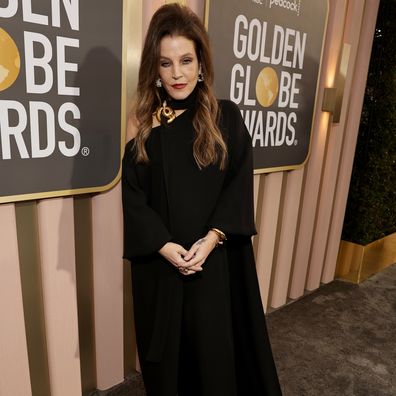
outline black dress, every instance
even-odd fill
[[[194,133],[192,125],[193,108],[188,109],[169,125],[153,128],[146,145],[150,162],[146,164],[135,164],[133,141],[127,144],[123,161],[124,257],[131,261],[134,310],[138,350],[144,380],[148,396],[252,396],[281,395],[280,389],[266,328],[253,255],[251,237],[255,232],[253,204],[253,181],[251,141],[237,106],[229,101],[220,101],[220,127],[228,147],[228,163],[224,172],[214,165],[199,170],[192,155]],[[229,239],[211,252],[203,266],[204,270],[194,275],[184,276],[156,252],[169,240],[178,243],[188,250],[192,244],[205,235],[211,227],[221,229]]]

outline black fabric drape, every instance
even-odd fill
[[[123,161],[124,257],[131,259],[135,322],[139,356],[148,396],[194,396],[217,396],[221,394],[229,396],[250,396],[281,395],[266,328],[250,237],[255,233],[253,202],[253,179],[251,139],[236,105],[229,101],[220,101],[221,118],[219,124],[228,148],[228,162],[224,172],[214,165],[199,170],[191,153],[194,136],[192,124],[194,109],[190,108],[176,118],[172,125],[153,128],[146,145],[150,162],[146,164],[135,164],[132,141],[127,144]],[[207,233],[212,226],[218,228],[227,234],[228,239],[223,246],[213,250],[206,260],[203,271],[190,277],[184,276],[156,252],[168,241],[174,241],[189,249],[192,244]],[[178,365],[182,362],[184,370]]]
[[[137,170],[149,177],[149,171],[143,166],[135,164],[134,159],[133,141],[126,145],[126,152],[122,164],[123,168],[122,183],[122,199],[124,203],[123,209],[124,219],[124,257],[130,259],[136,256],[145,256],[156,252],[167,242],[172,238],[159,213],[149,205],[147,194],[143,190],[139,185]]]
[[[237,106],[232,101],[223,101],[221,108],[222,113],[221,122],[224,130],[228,131],[225,137],[227,141],[228,153],[228,164],[226,176],[213,213],[208,223],[209,228],[215,227],[230,235],[230,234],[250,236],[256,234],[256,230],[254,221],[253,192],[253,154],[251,146],[251,139]]]

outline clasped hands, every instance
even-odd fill
[[[194,243],[188,251],[182,246],[176,243],[170,242],[166,243],[159,251],[162,256],[180,271],[181,274],[186,275],[191,275],[203,270],[202,266],[210,253],[216,247],[219,242],[219,237],[214,231],[210,230],[207,235]]]

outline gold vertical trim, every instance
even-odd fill
[[[126,60],[126,103],[125,107],[128,114],[138,82],[138,75],[141,53],[143,42],[143,0],[125,0],[124,23],[124,36],[125,38],[124,45]],[[130,272],[129,263],[125,261],[124,264],[124,369],[126,375],[136,368],[136,344],[133,320],[131,279]]]
[[[93,269],[92,246],[92,235],[91,196],[80,196],[75,198],[73,203],[74,217],[74,228],[75,250],[77,299],[80,357],[81,383],[83,392],[87,391],[91,391],[96,388],[95,346],[94,317],[93,292]]]
[[[206,30],[208,30],[209,18],[210,0],[205,0],[204,13],[204,25],[205,23]]]
[[[27,343],[29,364],[32,392],[33,395],[50,395],[50,390],[49,369],[47,355],[46,337],[41,276],[41,261],[38,234],[38,228],[37,205],[35,201],[15,203],[16,220],[21,280]]]
[[[122,38],[122,87],[121,94],[122,98],[121,103],[121,138],[120,140],[121,160],[123,155],[125,142],[126,132],[127,97],[127,76],[128,72],[127,57],[127,44],[126,44],[128,37],[128,0],[123,0],[123,16],[122,21],[123,25]],[[120,163],[120,171],[121,169],[121,162]]]
[[[138,81],[138,74],[142,48],[142,43],[143,39],[142,34],[143,25],[142,21],[143,15],[143,4],[142,0],[125,0],[124,21],[124,53],[126,65],[125,88],[125,96],[126,100],[124,108],[127,113],[124,120],[126,127],[128,116],[131,106]],[[124,147],[125,140],[122,143]]]
[[[124,329],[124,370],[125,376],[136,370],[137,352],[134,319],[133,310],[131,268],[130,263],[126,260],[124,260],[123,271],[123,300],[124,302],[123,307]]]

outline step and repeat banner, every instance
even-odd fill
[[[218,97],[232,100],[238,105],[252,139],[255,173],[292,169],[301,166],[308,158],[317,88],[328,10],[328,0],[219,0],[208,0],[206,10],[206,22],[212,45],[215,67],[215,89]]]
[[[114,185],[120,176],[120,167],[125,120],[125,73],[123,36],[126,0],[50,0],[46,1],[8,0],[0,2],[0,203],[5,202],[102,191]],[[328,10],[327,0],[208,0],[206,4],[206,21],[213,49],[216,76],[215,89],[218,97],[231,99],[238,105],[252,138],[255,173],[297,168],[308,158],[316,93]]]
[[[120,172],[121,146],[124,122],[122,118],[123,98],[123,0],[61,0],[35,1],[7,0],[0,3],[0,202],[4,202],[98,191],[108,188],[116,182]]]

